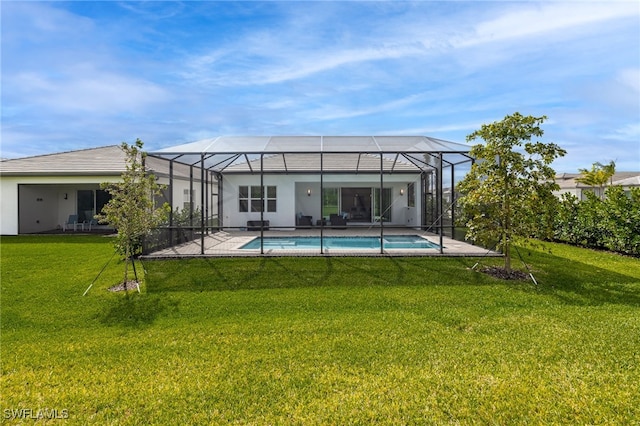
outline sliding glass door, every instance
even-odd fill
[[[392,220],[392,216],[391,215],[392,211],[391,206],[393,202],[392,198],[392,192],[391,188],[383,188],[382,193],[382,204],[381,201],[380,192],[380,188],[374,188],[374,221],[376,222],[383,221],[388,222]]]
[[[339,214],[340,210],[339,199],[339,188],[324,188],[323,192],[322,213],[322,218],[329,219],[331,214]]]
[[[371,187],[343,187],[341,190],[341,209],[344,214],[345,212],[349,221],[356,222],[371,222]]]

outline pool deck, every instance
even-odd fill
[[[192,241],[145,255],[145,259],[179,258],[192,257],[254,257],[261,256],[284,257],[315,256],[338,256],[381,257],[433,256],[464,257],[501,256],[500,253],[492,251],[443,236],[443,249],[441,254],[439,248],[413,249],[385,249],[383,253],[378,249],[326,249],[321,253],[319,249],[311,250],[275,250],[265,248],[262,254],[260,249],[250,250],[239,250],[243,245],[256,238],[260,238],[260,232],[249,231],[227,232],[222,231],[204,236],[204,254],[201,254],[201,238]],[[345,237],[366,236],[380,236],[380,229],[324,229],[322,233],[323,237],[341,236]],[[320,229],[306,229],[304,230],[278,230],[264,231],[264,237],[283,237],[320,236]],[[408,228],[409,229],[384,229],[384,235],[418,235],[438,245],[440,241],[438,235]]]

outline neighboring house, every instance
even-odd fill
[[[70,216],[76,216],[79,224],[75,229],[80,230],[89,227],[89,223],[110,198],[108,193],[100,189],[100,183],[118,181],[126,167],[125,156],[119,145],[14,159],[0,161],[0,235],[10,235],[45,232],[63,229]],[[175,205],[181,208],[188,207],[192,202],[195,209],[201,205],[195,195],[196,188],[191,193],[190,172],[187,166],[175,166],[173,172],[173,191],[165,191],[165,198],[175,200]],[[148,159],[147,168],[158,177],[160,183],[168,184],[171,173],[168,162],[158,159]],[[199,186],[199,179],[193,179]]]
[[[201,167],[213,175],[221,194],[217,204],[217,227],[230,230],[251,228],[254,223],[264,224],[268,221],[270,229],[290,229],[301,224],[300,218],[304,218],[304,225],[313,227],[337,221],[347,226],[378,226],[382,225],[421,227],[435,231],[443,224],[442,218],[449,204],[444,199],[444,184],[455,179],[456,165],[472,163],[468,146],[423,136],[237,136],[207,139],[148,153],[150,157],[162,158],[174,163],[181,162]]]
[[[622,186],[627,193],[631,187],[640,187],[640,172],[616,172],[607,184],[603,188],[595,187],[576,181],[576,178],[583,176],[579,173],[565,173],[556,175],[556,182],[560,188],[555,194],[559,196],[565,193],[571,194],[581,200],[586,198],[586,192],[591,192],[600,197],[602,196],[601,191],[606,191],[607,186],[617,185]]]

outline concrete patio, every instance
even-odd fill
[[[227,232],[221,231],[204,236],[204,254],[201,252],[201,238],[175,246],[154,252],[142,257],[148,259],[199,257],[238,257],[273,256],[277,257],[290,256],[358,256],[362,257],[391,256],[401,257],[414,256],[445,256],[452,257],[501,256],[501,254],[487,249],[449,238],[444,236],[442,254],[438,248],[412,249],[385,249],[383,253],[379,249],[324,249],[322,253],[319,249],[307,250],[309,249],[275,250],[265,248],[263,254],[257,249],[239,249],[244,245],[253,240],[260,237],[260,231],[239,231]],[[322,237],[340,236],[344,237],[367,236],[380,236],[380,229],[322,229]],[[321,233],[320,229],[299,229],[297,230],[274,230],[264,231],[264,237],[293,237],[312,236],[319,237]],[[413,229],[384,229],[384,235],[418,235],[438,245],[440,241],[439,235]]]

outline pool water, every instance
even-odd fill
[[[380,249],[380,237],[374,236],[353,236],[351,237],[322,237],[323,249],[355,250],[362,249]],[[301,237],[264,237],[264,249],[275,250],[320,250],[320,237]],[[439,245],[431,242],[417,235],[390,235],[384,236],[383,247],[386,249],[439,249]],[[259,237],[240,247],[240,249],[260,249],[260,239]]]

